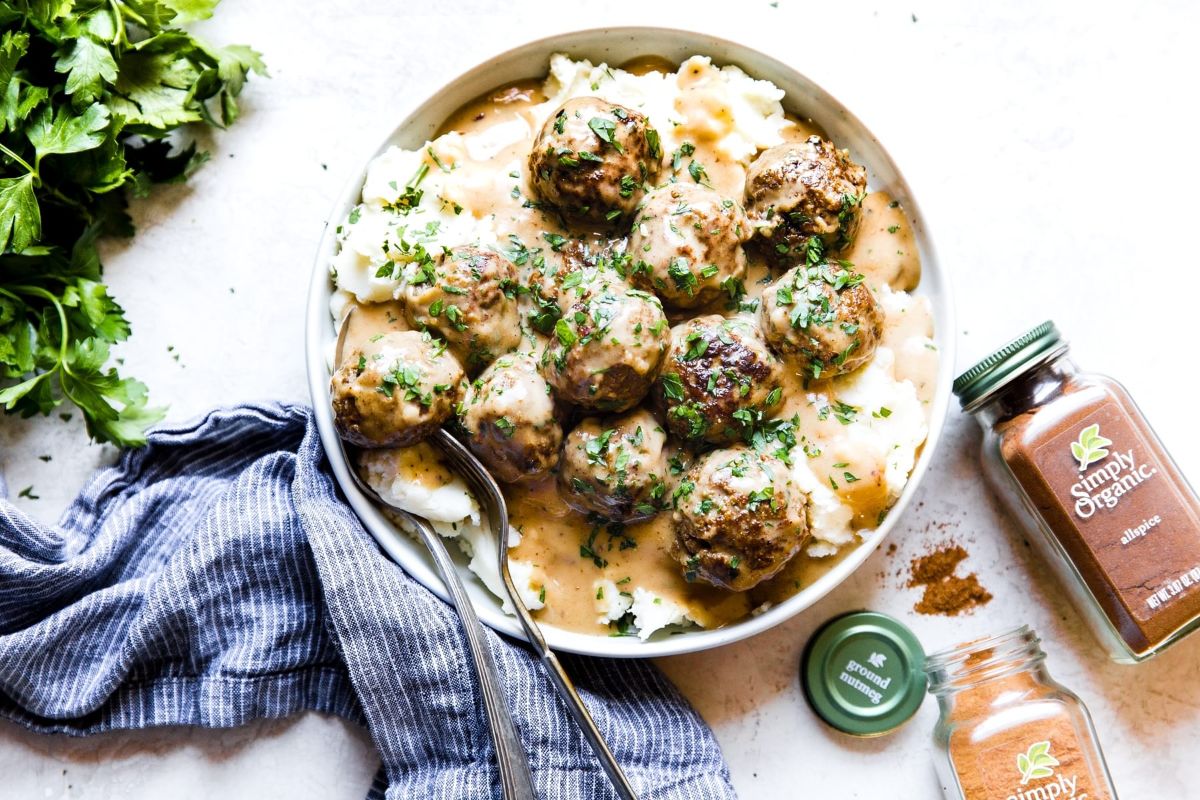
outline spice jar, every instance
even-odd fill
[[[1117,800],[1088,712],[1077,696],[1052,680],[1044,664],[1045,655],[1034,632],[1025,626],[1006,633],[966,644],[930,656],[925,664],[931,692],[937,697],[941,714],[935,729],[936,764],[945,800]]]
[[[1046,322],[984,359],[956,379],[953,388],[962,405],[984,427],[983,466],[989,482],[1030,533],[1032,539],[1110,655],[1118,661],[1137,662],[1150,657],[1200,625],[1200,502],[1123,386],[1106,376],[1083,373],[1067,358],[1068,345],[1051,322]]]

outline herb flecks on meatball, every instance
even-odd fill
[[[645,191],[645,184],[656,176],[661,158],[661,149],[657,132],[650,127],[645,116],[632,109],[594,97],[581,97],[568,100],[545,122],[534,143],[529,158],[530,182],[541,200],[552,205],[568,216],[594,222],[611,223],[633,214]]]
[[[472,373],[479,371],[495,358],[516,348],[520,342],[519,312],[516,300],[518,277],[515,265],[501,254],[470,246],[461,246],[445,252],[415,271],[405,285],[405,308],[410,323],[421,329],[429,328],[437,332]]]
[[[752,231],[739,204],[700,184],[672,183],[652,190],[645,197],[635,218],[628,247],[630,279],[641,288],[654,291],[668,307],[687,309],[707,305],[723,294],[737,296],[746,273],[746,260],[742,245]]]
[[[672,553],[680,563],[687,581],[702,581],[734,591],[746,591],[778,573],[803,546],[809,534],[807,495],[794,484],[785,465],[771,456],[759,454],[752,447],[740,446],[708,452],[697,460],[684,475],[674,493],[673,530],[676,538]]]
[[[461,423],[468,435],[468,445],[498,480],[509,483],[545,474],[557,464],[563,433],[556,414],[554,399],[533,358],[523,354],[513,353],[499,357],[470,385],[460,409]]]
[[[661,511],[666,503],[668,466],[665,451],[666,433],[654,416],[647,411],[639,409],[620,417],[590,417],[581,421],[565,440],[558,475],[559,491],[565,500],[580,511],[596,513],[610,520],[626,522],[647,518]]]
[[[813,251],[834,252],[847,246],[852,240],[860,221],[862,200],[866,197],[867,175],[865,168],[852,161],[847,151],[838,149],[830,142],[814,135],[803,142],[785,143],[768,149],[759,154],[749,168],[746,179],[746,209],[752,223],[766,239],[768,255],[779,265],[788,266],[804,261]]]
[[[671,330],[670,346],[655,386],[655,400],[663,408],[671,432],[687,440],[723,445],[749,438],[756,423],[772,413],[781,400],[783,367],[776,355],[770,350],[757,325],[743,317],[727,319],[717,315],[707,315],[679,324]]]
[[[610,269],[590,269],[570,274],[563,281],[559,299],[561,317],[555,322],[550,341],[541,358],[542,373],[561,400],[588,409],[618,412],[636,406],[647,393],[662,361],[668,334],[667,321],[660,301],[652,294],[631,288],[618,273]]]
[[[362,447],[395,447],[409,445],[424,438],[449,419],[460,396],[464,372],[456,358],[448,352],[445,343],[427,333],[405,331],[378,335],[349,353],[333,375],[331,383],[336,426],[343,439]]]
[[[803,377],[814,379],[829,378],[850,372],[867,363],[872,357],[882,336],[883,316],[871,290],[850,265],[824,262],[817,265],[794,267],[763,291],[760,307],[760,324],[771,347]]]

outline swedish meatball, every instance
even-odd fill
[[[427,333],[404,331],[377,336],[352,351],[334,373],[331,384],[336,425],[340,435],[349,442],[362,447],[393,447],[409,445],[426,437],[450,417],[461,395],[462,367],[444,344]]]
[[[671,329],[670,345],[654,389],[656,402],[663,408],[671,432],[680,437],[721,445],[737,441],[749,432],[757,419],[764,415],[769,416],[781,397],[782,364],[768,346],[756,324],[744,318],[725,319],[717,314],[694,318]]]
[[[542,373],[560,399],[587,409],[606,411],[622,411],[637,405],[646,394],[657,373],[666,346],[668,333],[667,322],[660,301],[652,294],[631,288],[618,273],[610,269],[594,269],[574,273],[575,280],[566,281],[559,298],[561,313],[542,358]]]
[[[526,354],[512,353],[498,358],[469,386],[461,410],[461,422],[469,436],[468,445],[498,480],[509,483],[542,475],[557,464],[563,435],[549,387],[540,374],[535,360]]]
[[[558,474],[559,491],[566,501],[582,512],[594,512],[612,520],[628,522],[653,516],[661,510],[666,491],[667,459],[664,452],[666,433],[653,415],[641,408],[617,418],[590,417],[581,421],[566,438]]]
[[[640,288],[655,292],[667,307],[693,308],[710,303],[722,294],[736,295],[746,274],[746,259],[741,243],[750,236],[750,227],[740,205],[699,184],[675,183],[656,188],[646,195],[635,217],[628,248],[631,280]]]
[[[611,239],[606,236],[585,235],[562,238],[554,241],[550,248],[530,259],[537,262],[531,267],[529,283],[532,290],[540,291],[541,297],[557,299],[562,295],[564,283],[571,285],[580,280],[580,276],[571,277],[575,272],[590,275],[596,271],[612,268],[623,274],[628,274],[625,239]]]
[[[442,253],[430,264],[416,271],[405,286],[405,310],[410,323],[419,328],[430,328],[442,336],[471,373],[477,372],[499,355],[515,349],[520,342],[519,313],[516,300],[517,270],[510,260],[497,253],[470,246],[461,246]]]
[[[678,489],[672,520],[675,539],[672,553],[681,564],[687,581],[701,580],[734,591],[746,591],[778,573],[803,546],[809,534],[807,495],[792,482],[786,466],[772,456],[760,454],[748,446],[711,451],[699,458],[685,474]]]
[[[833,252],[851,243],[860,219],[860,205],[866,193],[867,174],[865,169],[851,160],[847,151],[838,149],[830,142],[814,135],[803,142],[786,143],[770,148],[759,154],[749,168],[746,179],[746,209],[751,221],[768,242],[767,252],[777,264],[788,266],[804,260],[810,247],[818,247],[821,252]]]
[[[633,213],[644,193],[644,184],[657,174],[661,156],[658,136],[649,125],[645,116],[631,109],[592,96],[569,99],[546,121],[536,139],[529,157],[530,183],[540,199],[555,206],[566,215],[594,222],[612,222]]]
[[[860,275],[843,266],[824,263],[817,266],[800,266],[790,270],[763,291],[760,307],[760,322],[768,343],[792,367],[805,378],[827,378],[852,371],[870,360],[882,336],[883,316],[873,294]]]

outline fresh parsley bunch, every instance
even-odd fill
[[[168,135],[195,122],[224,128],[238,118],[237,98],[250,72],[266,74],[260,55],[246,46],[211,47],[175,26],[210,16],[219,0],[0,0],[0,403],[8,413],[47,414],[67,400],[83,412],[91,438],[123,445],[142,444],[146,428],[163,417],[164,410],[147,406],[147,387],[109,367],[110,346],[130,336],[125,314],[103,285],[96,243],[101,236],[132,236],[134,229],[127,211],[127,194],[145,195],[155,183],[183,182],[208,156]]]

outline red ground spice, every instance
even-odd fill
[[[955,574],[960,563],[968,557],[967,551],[960,545],[948,543],[924,555],[913,558],[910,564],[910,576],[907,587],[924,589],[921,599],[914,606],[914,610],[921,614],[954,616],[988,603],[993,597],[980,583],[975,572],[962,577]]]

